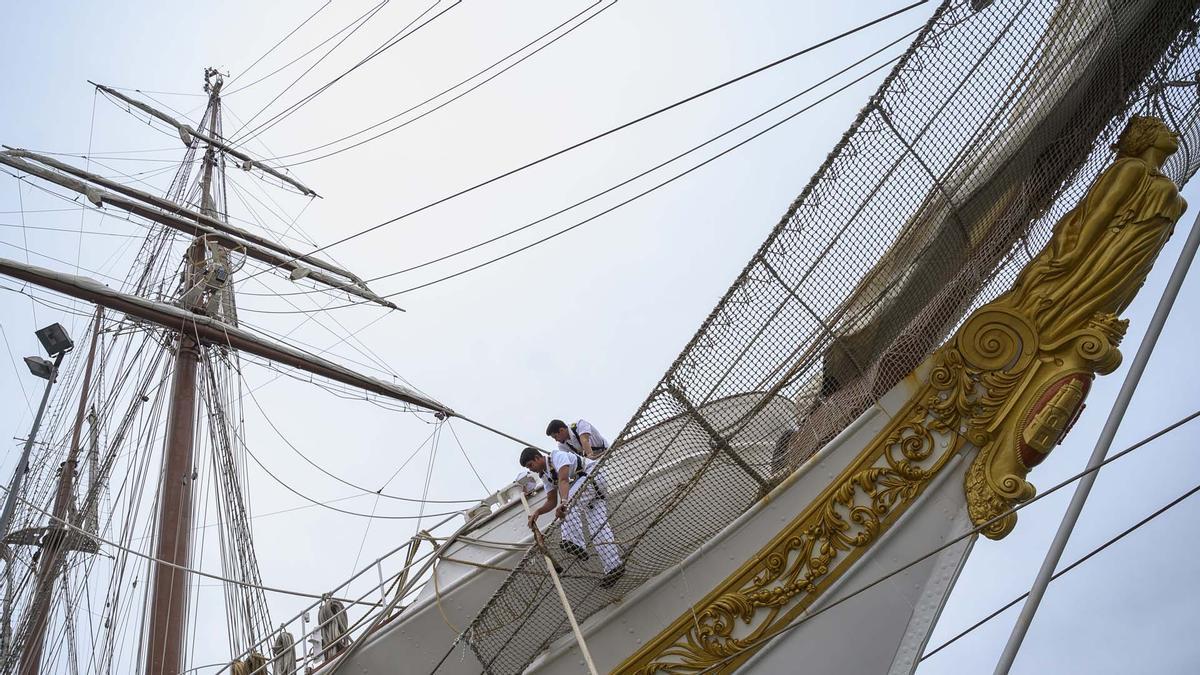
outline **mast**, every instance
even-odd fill
[[[42,541],[41,566],[39,570],[32,605],[29,612],[30,627],[20,665],[20,675],[37,675],[40,669],[42,651],[56,579],[65,552],[75,547],[77,535],[72,534],[67,527],[54,524],[67,520],[73,501],[74,479],[78,463],[82,427],[86,411],[103,311],[102,307],[97,307],[88,356],[83,377],[78,408],[67,456],[60,468],[59,479],[52,513],[56,519],[49,527]]]
[[[92,472],[96,471],[99,437],[94,405],[88,415],[92,373],[103,308],[121,312],[135,321],[165,328],[174,339],[174,373],[169,387],[154,553],[145,607],[148,622],[140,635],[146,675],[179,675],[184,665],[188,636],[189,567],[195,491],[194,468],[200,397],[206,394],[197,368],[218,357],[213,348],[251,354],[350,386],[445,415],[455,415],[448,407],[407,387],[367,376],[316,355],[257,335],[238,326],[233,292],[231,254],[235,252],[290,272],[294,280],[303,277],[390,308],[395,306],[371,292],[360,278],[343,269],[230,225],[224,213],[224,155],[241,156],[230,152],[220,132],[221,75],[209,68],[204,75],[209,104],[196,137],[207,143],[201,163],[199,209],[152,195],[37,154],[11,148],[0,152],[0,162],[86,196],[95,206],[112,205],[193,237],[184,256],[178,292],[169,303],[121,292],[93,280],[0,258],[0,273],[97,304],[97,315],[71,442],[58,482],[52,518],[41,539],[42,558],[28,610],[20,666],[20,675],[39,675],[47,627],[53,615],[55,583],[69,551],[97,552],[97,542],[87,534],[95,531],[97,515],[92,500],[76,510],[73,495],[82,451],[90,453]],[[92,473],[88,493],[95,495],[98,476]],[[82,424],[88,420],[90,436],[84,440]],[[76,533],[63,523],[84,528]]]
[[[154,575],[150,598],[149,632],[145,662],[147,675],[177,675],[183,667],[188,590],[188,573],[184,570],[190,562],[193,491],[193,457],[195,434],[197,387],[196,375],[200,353],[198,339],[185,329],[178,333],[174,375],[169,401],[168,422],[164,451],[155,557],[162,562],[154,563]],[[203,236],[196,236],[186,254],[183,278],[182,298],[188,303],[185,308],[200,314],[208,313],[201,294],[208,279],[205,271],[207,249]],[[216,157],[214,144],[210,143],[205,151],[201,184],[201,212],[212,219],[217,216],[212,195],[212,180]],[[205,88],[209,95],[209,129],[217,129],[222,78],[214,69],[206,69]]]
[[[88,495],[93,494],[97,489],[97,485],[100,479],[98,474],[99,454],[99,436],[98,419],[93,402],[92,407],[87,417],[89,428],[88,473]],[[82,528],[93,535],[99,534],[98,513],[98,505],[92,502],[81,515]]]

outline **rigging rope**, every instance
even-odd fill
[[[363,283],[371,283],[421,269],[475,250],[533,227],[610,193],[677,161],[754,122],[828,83],[916,34],[920,29],[914,29],[845,67],[745,120],[661,162],[603,190],[521,226],[455,251],[406,268],[366,279]],[[893,58],[858,79],[846,84],[797,113],[802,113],[838,94],[897,60]],[[333,293],[332,289],[314,289],[314,290],[279,293],[278,296],[310,295],[316,293]],[[635,197],[637,199],[668,183],[663,183]],[[774,128],[770,127],[741,143],[745,143]],[[686,176],[686,171],[672,177],[676,179]],[[618,208],[634,200],[629,200],[613,208]],[[559,230],[558,234],[566,233],[569,229]]]
[[[491,184],[645,121],[761,73],[907,12],[928,2],[930,0],[919,0],[906,6],[769,63],[633,119],[512,169],[365,229],[361,230],[309,252],[308,256],[323,251],[374,231]]]
[[[480,499],[429,500],[403,497],[382,492],[383,487],[373,490],[346,480],[334,474],[315,462],[300,450],[284,435],[265,410],[254,395],[252,389],[248,389],[247,393],[252,401],[263,416],[263,418],[282,441],[306,462],[327,476],[343,484],[360,491],[365,495],[373,495],[406,502],[421,503],[455,504],[478,503]],[[413,453],[417,452],[433,439],[435,431],[421,443]],[[392,475],[392,479],[402,470],[404,464]]]
[[[325,0],[327,1],[306,18],[298,25],[286,34],[275,43],[271,47],[248,66],[242,70],[224,85],[229,87],[241,77],[250,71],[259,63],[306,25],[332,3],[332,0]],[[228,95],[233,92],[229,92],[224,95]]]
[[[382,0],[379,3],[369,8],[362,14],[319,43],[272,72],[248,84],[227,91],[223,90],[223,96],[228,96],[253,86],[269,78],[291,66],[353,27],[365,18],[369,19],[383,5],[387,4],[388,0]]]
[[[419,520],[425,517],[452,516],[460,513],[460,511],[450,511],[438,513],[413,516],[402,516],[374,515],[341,509],[314,499],[296,489],[281,479],[263,464],[252,451],[248,448],[242,435],[238,433],[236,437],[248,456],[269,476],[278,484],[294,494],[315,506],[347,515],[370,519],[393,520]]]
[[[536,38],[479,71],[430,97],[387,118],[350,134],[300,151],[274,156],[272,160],[286,159],[314,152],[369,132],[425,105],[458,88],[501,64],[572,22],[605,0],[599,0]],[[617,0],[613,0],[608,4],[533,51],[455,96],[412,118],[361,141],[322,155],[282,165],[286,167],[293,167],[330,157],[375,140],[400,129],[452,103],[491,81],[565,37],[616,4]]]
[[[1051,577],[1051,581],[1055,580],[1074,569],[1148,523],[1193,495],[1200,491],[1200,483],[1192,488],[1093,549],[1083,556],[1064,568],[1058,571]],[[969,627],[921,656],[917,663],[922,662],[948,647],[1028,597],[1029,592],[1025,592],[973,624]]]
[[[89,538],[127,554],[141,558],[158,565],[166,566],[203,577],[243,587],[279,594],[320,600],[326,597],[333,597],[326,594],[317,594],[280,588],[261,584],[255,584],[166,561],[101,537],[97,534],[87,532],[69,521],[56,517],[47,510],[29,501],[19,494],[17,499],[30,509],[45,517],[57,527]],[[342,602],[360,605],[377,605],[378,603],[342,598],[334,598]],[[0,492],[9,493],[8,487],[0,484]]]
[[[463,0],[454,0],[451,4],[408,32],[404,32],[440,4],[443,0],[434,0],[433,4],[406,25],[383,44],[350,68],[290,106],[248,132],[241,134],[241,129],[233,134],[233,142],[242,143],[266,131],[291,115],[348,75],[439,18],[460,4]],[[251,122],[263,111],[259,111],[246,122]],[[277,96],[268,106],[276,100]]]
[[[24,385],[24,380],[19,369],[16,364],[12,349],[2,323],[0,323],[0,338],[3,338],[15,375],[14,379],[19,385],[29,413],[32,418],[33,412],[30,396]],[[10,453],[12,449],[10,446]]]
[[[394,297],[433,286],[473,272],[531,249],[592,222],[679,180],[791,121],[805,112],[837,95],[896,62],[899,56],[880,65],[814,102],[697,164],[595,214],[516,249],[453,273],[398,291],[382,295],[383,299]],[[509,232],[467,248],[402,271],[382,275],[376,279],[403,273],[464,253],[544,221],[636,179],[658,168],[657,166],[639,175],[587,199]],[[325,308],[329,311],[362,305],[364,302],[352,301],[344,304]],[[290,314],[295,312],[258,310],[259,313]],[[697,146],[693,150],[721,137],[724,133]],[[693,151],[689,149],[678,158]],[[659,166],[672,162],[675,157]]]
[[[472,472],[475,476],[486,493],[491,494],[495,491],[490,489],[477,470],[470,458],[453,427],[452,423],[448,421],[447,425],[451,432],[456,444]]]
[[[354,27],[343,37],[273,98],[243,123],[228,137],[230,144],[237,142],[235,138],[245,127],[294,86],[306,75],[372,19],[390,0],[382,0],[349,25]],[[310,51],[283,67],[285,68],[314,50]],[[339,31],[335,36],[343,32]]]

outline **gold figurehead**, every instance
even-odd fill
[[[1111,373],[1121,362],[1118,346],[1128,324],[1117,316],[1132,302],[1186,206],[1175,184],[1162,173],[1163,162],[1178,149],[1178,136],[1156,118],[1134,116],[1115,143],[1116,161],[1099,175],[1080,203],[1058,222],[1046,247],[1027,265],[1009,291],[976,311],[939,355],[932,382],[944,395],[940,411],[964,424],[968,439],[981,448],[964,481],[972,520],[979,526],[1036,493],[1025,477],[1061,440],[1080,411],[1094,375]],[[983,533],[994,540],[1005,536],[1016,523],[1015,513],[990,524]]]
[[[1003,538],[1016,524],[1010,508],[1036,494],[1026,475],[1061,441],[1080,411],[1095,374],[1113,372],[1122,360],[1118,346],[1128,323],[1117,318],[1136,294],[1186,206],[1174,184],[1161,173],[1165,160],[1178,149],[1178,138],[1158,119],[1134,116],[1115,145],[1117,159],[1095,181],[1079,204],[1056,224],[1048,245],[1027,265],[1009,291],[971,314],[952,339],[930,358],[929,379],[829,486],[725,580],[617,667],[615,671],[646,675],[653,673],[733,672],[776,632],[791,624],[861,558],[919,497],[955,454],[969,444],[979,448],[964,478],[970,519],[991,539]]]

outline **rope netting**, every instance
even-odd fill
[[[615,584],[605,585],[597,554],[582,562],[561,551],[558,526],[547,534],[547,547],[567,569],[562,583],[580,622],[686,558],[744,512],[925,359],[973,308],[1001,293],[1048,239],[1052,225],[1077,202],[1098,172],[1113,159],[1109,146],[1133,113],[1157,115],[1182,134],[1181,148],[1165,169],[1180,186],[1197,170],[1200,52],[1196,47],[1196,2],[1079,0],[1062,2],[951,0],[941,6],[598,465],[608,489],[609,521],[624,555],[625,573]],[[529,552],[462,635],[488,672],[518,674],[569,627],[539,552]]]

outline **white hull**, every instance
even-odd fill
[[[888,424],[919,386],[912,376],[901,382],[789,479],[685,561],[583,622],[581,627],[598,670],[609,673],[731,575],[822,494]],[[742,668],[747,671],[782,672],[801,662],[814,673],[910,673],[972,542],[969,538],[772,641]],[[521,554],[462,542],[450,546],[435,568],[436,582],[427,583],[418,599],[398,617],[363,640],[338,671],[344,673],[479,673],[484,667],[465,643],[454,646],[459,630],[466,626],[502,584],[509,570]],[[928,490],[818,601],[813,611],[904,565],[970,528],[962,485],[966,462],[953,457]],[[530,544],[520,501],[512,501],[465,536],[491,542]],[[567,631],[529,669],[529,673],[580,673],[585,668],[574,637]],[[694,471],[690,461],[683,461],[651,478],[668,487]],[[538,493],[531,505],[542,503]],[[944,443],[937,452],[950,452]]]

